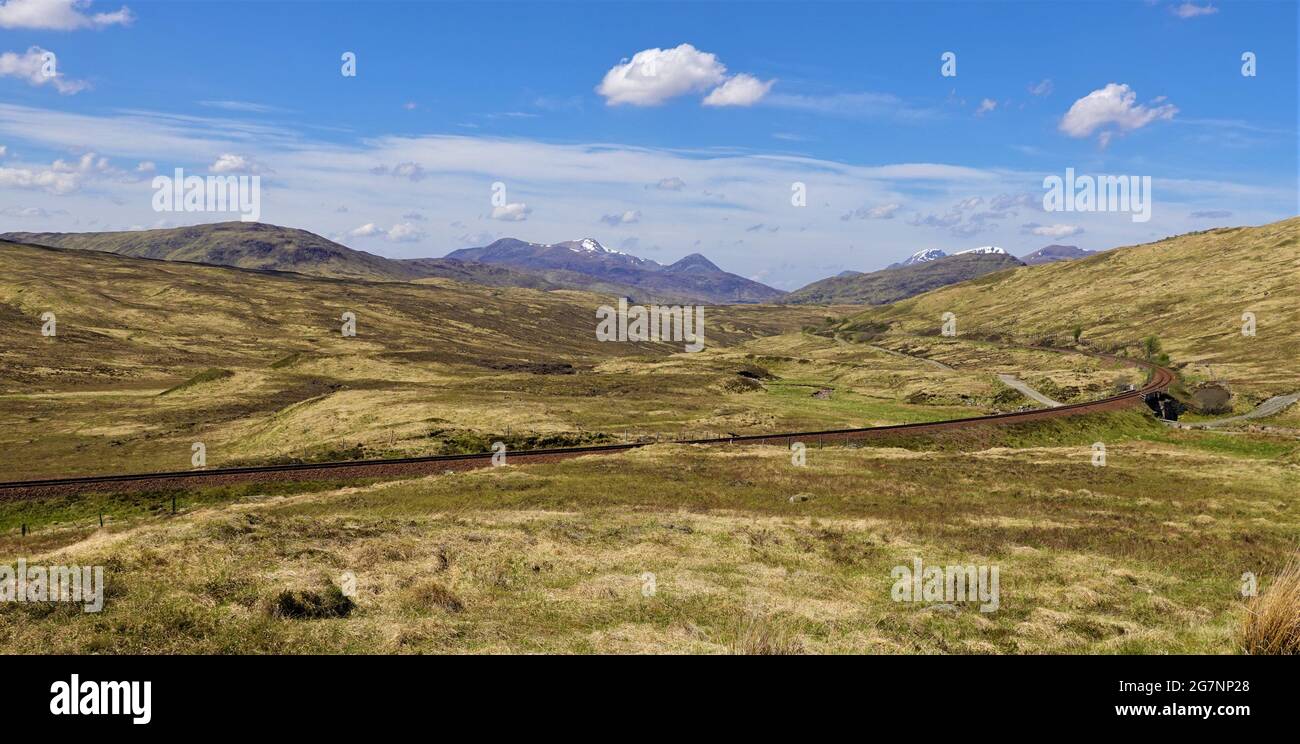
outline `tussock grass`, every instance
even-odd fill
[[[1245,653],[1255,655],[1300,655],[1300,553],[1295,553],[1263,592],[1248,601],[1238,640],[1240,649]]]
[[[450,613],[460,613],[466,608],[462,599],[440,583],[432,580],[427,580],[419,583],[408,591],[405,601],[406,606],[413,611],[426,613],[432,611],[442,610]]]
[[[336,585],[328,582],[318,590],[302,589],[298,590],[284,589],[274,596],[267,605],[267,613],[272,617],[282,619],[309,619],[342,618],[347,617],[355,607],[354,602]]]
[[[1300,526],[1300,473],[1284,462],[1183,444],[1122,435],[1146,430],[1142,419],[1124,411],[1092,421],[1005,433],[1019,445],[991,438],[909,450],[894,446],[808,448],[807,467],[793,467],[786,448],[658,445],[622,454],[340,488],[193,494],[178,516],[140,508],[99,531],[69,517],[87,510],[74,500],[45,504],[44,521],[34,535],[0,534],[0,563],[21,556],[47,563],[103,564],[113,594],[99,615],[0,606],[0,652],[36,648],[59,653],[1218,653],[1235,652],[1242,611],[1238,576],[1285,562]],[[1001,605],[987,615],[968,602],[945,608],[891,600],[891,570],[916,558],[930,565],[997,565],[1001,571]],[[340,617],[337,596],[319,577],[338,585],[348,571],[357,577],[356,607]],[[1090,444],[1100,438],[1109,443],[1107,467],[1090,466]],[[656,592],[643,594],[645,573],[655,575]]]
[[[799,655],[805,653],[805,647],[801,639],[789,626],[778,619],[756,614],[748,614],[740,621],[736,636],[730,647],[731,653],[737,655]]]

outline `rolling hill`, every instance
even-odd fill
[[[172,261],[184,261],[262,270],[292,271],[327,277],[389,281],[403,281],[420,277],[419,272],[390,259],[349,248],[307,231],[259,223],[233,221],[167,229],[114,232],[65,233],[5,233],[0,239],[30,244],[114,253],[127,256]]]
[[[815,282],[788,294],[782,301],[789,304],[885,304],[911,297],[936,288],[982,276],[986,274],[1024,265],[1021,261],[1004,253],[966,252],[949,256],[933,257],[869,273],[840,275]]]
[[[1155,336],[1187,381],[1220,379],[1255,395],[1292,393],[1300,388],[1300,306],[1295,288],[1300,284],[1300,217],[1256,227],[1224,228],[1172,237],[1151,243],[1098,253],[1079,259],[1007,271],[936,289],[886,307],[869,309],[835,326],[840,332],[939,337],[942,314],[955,313],[960,336],[1069,346],[1076,326],[1086,347],[1140,356],[1142,339]],[[1256,336],[1242,334],[1244,313],[1254,314]]]
[[[190,442],[207,441],[210,462],[264,461],[267,457],[356,457],[358,452],[427,452],[488,447],[476,437],[512,435],[512,448],[540,442],[569,443],[637,436],[649,422],[668,430],[712,427],[720,393],[715,385],[736,373],[715,358],[728,347],[780,333],[792,333],[827,316],[827,308],[734,305],[708,308],[705,352],[689,356],[678,342],[603,343],[596,336],[596,308],[613,297],[572,291],[542,291],[439,280],[381,283],[129,257],[101,251],[65,249],[0,242],[0,326],[7,335],[0,356],[0,474],[29,476],[188,467]],[[355,314],[355,336],[342,335],[344,312]],[[43,335],[46,313],[53,313],[55,335]],[[33,458],[28,445],[40,440],[42,455]]]
[[[540,278],[500,267],[442,258],[396,260],[349,248],[305,230],[259,223],[233,221],[176,228],[138,231],[73,233],[4,233],[0,239],[20,243],[72,249],[99,251],[140,258],[199,263],[259,270],[288,271],[323,277],[377,281],[405,281],[436,277],[487,285],[553,289],[562,287]]]

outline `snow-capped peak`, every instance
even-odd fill
[[[925,249],[915,253],[901,263],[904,265],[911,265],[935,260],[946,257],[947,254],[941,249]]]
[[[981,247],[959,251],[957,255],[966,254],[1006,254],[1005,250],[997,246],[983,246]]]
[[[559,244],[576,253],[597,253],[626,255],[619,251],[607,248],[597,241],[590,238],[585,238],[580,240],[570,241]]]

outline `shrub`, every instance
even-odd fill
[[[320,591],[283,589],[270,603],[269,614],[274,617],[286,619],[317,619],[347,617],[355,607],[354,602],[342,592],[338,586],[328,582]]]

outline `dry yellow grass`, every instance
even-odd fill
[[[1260,655],[1300,655],[1300,553],[1296,553],[1262,593],[1252,598],[1246,605],[1246,612],[1239,639],[1240,648],[1246,653]]]
[[[886,335],[938,336],[943,312],[956,314],[959,336],[1008,338],[1023,342],[1050,341],[1058,345],[1071,344],[1074,325],[1081,326],[1083,343],[1102,350],[1123,350],[1138,356],[1141,339],[1154,334],[1189,380],[1220,379],[1254,397],[1295,392],[1300,371],[1300,303],[1295,302],[1296,287],[1300,282],[1300,216],[1262,226],[1218,229],[1173,237],[1153,243],[1118,248],[1079,260],[1013,269],[937,290],[889,306],[869,309],[837,327],[846,334],[892,326]],[[1256,317],[1256,336],[1242,335],[1243,314],[1250,312]]]
[[[1266,588],[1284,584],[1268,572],[1291,552],[1300,522],[1296,466],[1249,451],[1218,452],[1204,443],[1240,439],[1138,426],[1139,414],[1124,414],[1105,431],[1065,429],[1016,447],[809,449],[807,467],[794,467],[786,448],[655,446],[612,456],[295,493],[252,490],[202,501],[183,497],[181,515],[130,509],[137,499],[107,500],[108,527],[97,528],[98,504],[53,503],[33,534],[19,537],[16,519],[34,519],[31,507],[0,507],[0,560],[105,565],[111,590],[103,614],[87,615],[32,605],[0,607],[0,651],[139,653],[529,653],[1229,653],[1244,609],[1237,580],[1245,570],[1257,573]],[[916,557],[931,563],[1000,566],[1002,600],[996,612],[891,600],[891,569]],[[1091,467],[1089,445],[1099,437],[1111,442],[1107,468]],[[355,576],[354,608],[333,593]],[[1138,439],[1120,436],[1120,426],[1133,426]]]

